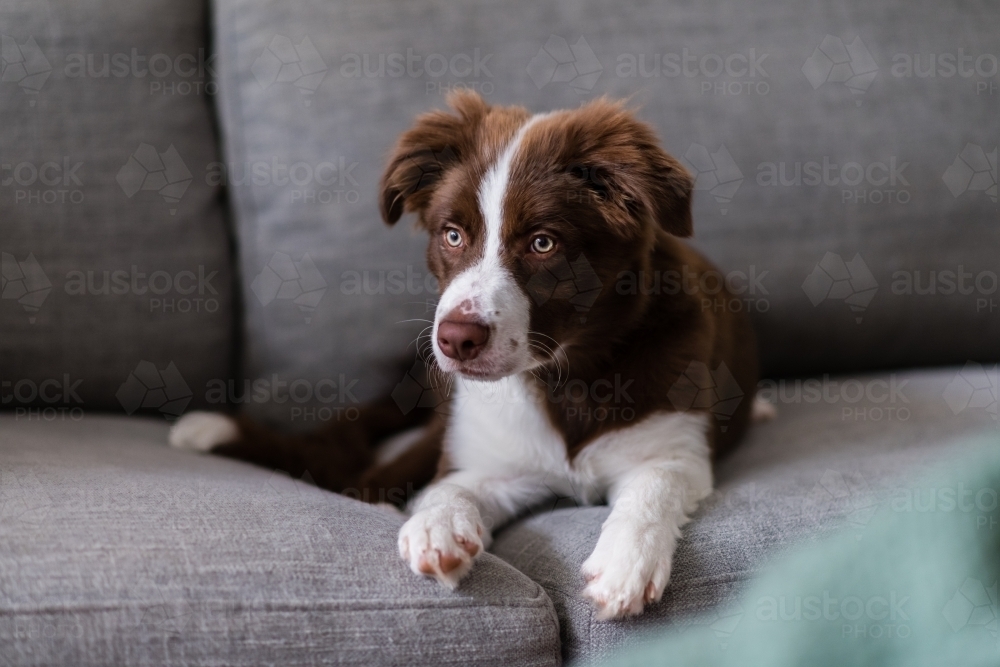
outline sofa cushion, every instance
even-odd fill
[[[500,559],[485,554],[470,577],[454,592],[412,573],[397,555],[396,536],[402,520],[399,514],[338,496],[270,471],[224,459],[168,449],[163,421],[87,416],[83,421],[42,423],[0,416],[0,663],[23,665],[328,665],[553,665],[559,662],[558,621],[543,589]]]
[[[848,0],[832,11],[822,1],[771,0],[765,5],[719,0],[703,3],[652,3],[636,0],[612,3],[532,2],[346,0],[342,2],[221,0],[215,6],[223,126],[241,249],[247,317],[247,368],[252,378],[318,381],[343,375],[359,401],[388,392],[404,378],[396,360],[407,357],[437,295],[424,267],[424,235],[380,224],[376,193],[384,159],[394,140],[420,112],[440,107],[451,88],[472,88],[498,104],[522,104],[535,111],[574,106],[601,95],[631,98],[642,118],[656,126],[667,148],[699,174],[695,202],[695,240],[743,292],[730,307],[750,310],[758,330],[765,371],[773,375],[997,360],[1000,311],[996,182],[995,35],[1000,28],[1000,15],[977,3],[943,8],[932,0],[882,3]],[[960,47],[971,75],[920,77],[904,66],[918,53],[922,72],[933,54],[957,54]],[[294,404],[252,403],[253,411],[289,421]]]
[[[231,376],[234,322],[230,238],[220,186],[206,181],[206,169],[219,158],[211,100],[213,63],[207,42],[206,3],[202,0],[148,0],[126,3],[103,0],[55,0],[51,2],[4,2],[0,10],[2,57],[0,83],[0,226],[0,332],[0,407],[22,411],[61,406],[75,409],[152,410],[175,416],[187,406],[204,405],[207,381]]]
[[[672,577],[662,601],[634,620],[597,622],[589,604],[579,596],[584,584],[578,570],[595,546],[608,507],[571,508],[549,505],[502,531],[491,550],[542,585],[551,597],[560,616],[565,658],[600,657],[637,631],[665,624],[711,623],[723,643],[729,622],[737,621],[741,611],[726,605],[766,559],[790,545],[846,526],[858,539],[865,540],[868,522],[881,506],[905,511],[927,506],[927,492],[916,498],[912,481],[932,463],[951,456],[957,447],[978,435],[1000,436],[996,411],[998,393],[997,370],[972,364],[964,368],[865,376],[804,379],[776,387],[778,419],[754,426],[738,449],[717,466],[717,488],[686,527],[676,553]],[[859,387],[870,396],[854,401]],[[710,611],[709,617],[693,618],[696,612]]]

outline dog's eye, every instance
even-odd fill
[[[555,240],[551,237],[543,235],[540,235],[533,238],[531,245],[531,249],[535,252],[541,254],[546,254],[551,252],[555,247]]]
[[[444,232],[444,237],[445,241],[450,247],[454,247],[456,248],[461,246],[463,242],[463,238],[461,232],[454,228],[447,228]]]

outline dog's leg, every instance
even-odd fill
[[[425,426],[418,440],[395,458],[386,463],[374,465],[361,476],[356,489],[345,489],[344,493],[353,497],[355,490],[358,498],[367,502],[390,503],[401,508],[414,497],[416,491],[426,486],[435,476],[439,468],[446,420],[443,416],[435,414],[429,423]]]
[[[639,457],[629,466],[615,465],[614,478],[610,480],[608,497],[612,510],[604,523],[595,549],[582,566],[582,573],[587,583],[583,593],[596,607],[599,621],[640,613],[645,604],[660,600],[671,574],[672,560],[681,529],[697,506],[712,491],[712,471],[707,436],[693,432],[679,437],[655,458],[644,462]],[[613,464],[627,461],[626,455]],[[655,439],[655,432],[646,434]]]
[[[522,510],[541,500],[551,493],[541,479],[526,477],[497,477],[495,472],[460,471],[446,475],[422,492],[412,505],[412,515],[400,530],[398,544],[400,554],[414,573],[432,576],[448,588],[454,588],[471,569],[474,561],[491,542],[491,529],[503,524]]]

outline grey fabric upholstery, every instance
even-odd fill
[[[926,507],[930,491],[912,486],[922,471],[976,436],[989,435],[1000,439],[994,398],[977,409],[962,401],[966,378],[974,378],[977,369],[950,369],[834,379],[826,382],[835,401],[794,402],[794,387],[788,385],[776,421],[756,425],[737,451],[717,467],[717,488],[686,528],[675,557],[672,578],[663,599],[635,620],[596,622],[590,606],[578,596],[584,585],[578,570],[595,546],[608,507],[542,509],[500,532],[491,550],[545,587],[560,616],[565,658],[598,658],[640,631],[664,624],[710,623],[724,643],[727,624],[743,612],[725,604],[766,558],[787,545],[842,527],[855,532],[858,539],[865,539],[867,526],[876,509],[887,504],[905,512],[907,497]],[[885,391],[887,398],[877,403],[867,399],[849,404],[842,396],[854,396],[854,383],[841,393],[844,385],[857,380],[877,399]],[[895,398],[889,398],[890,382],[897,389]],[[710,612],[710,617],[691,618],[697,612]]]
[[[414,352],[406,347],[425,323],[403,321],[427,317],[434,290],[424,283],[423,237],[404,229],[385,229],[378,220],[375,192],[387,150],[418,112],[441,106],[450,87],[473,87],[495,103],[524,105],[536,111],[576,105],[600,95],[632,98],[672,152],[701,174],[695,201],[695,239],[723,269],[753,277],[736,307],[749,308],[755,318],[766,373],[789,374],[995,360],[1000,353],[1000,292],[995,292],[1000,236],[995,189],[996,101],[995,42],[1000,16],[982,4],[837,2],[774,0],[764,5],[724,0],[705,2],[507,2],[420,0],[415,2],[222,0],[215,5],[226,161],[263,168],[259,183],[233,186],[247,307],[248,374],[316,381],[343,373],[360,400],[387,392],[404,377],[394,361]],[[921,77],[905,71],[905,55],[925,70],[931,53],[957,55],[960,46],[965,57],[984,58],[972,75]],[[299,164],[300,186],[276,183],[269,166]],[[288,405],[253,404],[254,411],[287,421]],[[302,283],[280,295],[278,274]],[[309,176],[324,162],[326,186]],[[811,161],[820,166],[819,183],[811,185]],[[966,273],[961,292],[946,285]],[[291,262],[307,255],[311,261],[296,268]],[[869,173],[853,186],[859,168]]]
[[[44,422],[21,420],[0,414],[0,665],[266,665],[553,665],[559,662],[558,623],[550,601],[539,586],[497,558],[486,554],[455,593],[411,573],[395,552],[400,515],[338,496],[272,472],[219,458],[168,449],[164,421],[88,416],[80,422]]]
[[[3,72],[0,78],[0,269],[0,372],[3,409],[62,407],[135,411],[144,401],[148,408],[178,415],[185,405],[205,405],[205,382],[231,376],[234,323],[230,239],[219,185],[206,183],[206,169],[220,157],[208,87],[213,63],[207,50],[207,11],[203,0],[147,0],[137,3],[108,0],[57,0],[50,2],[4,2],[0,8]],[[146,388],[154,392],[169,380],[168,391],[144,397]]]

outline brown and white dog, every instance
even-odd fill
[[[426,258],[442,289],[430,337],[435,364],[448,380],[450,410],[433,413],[414,444],[390,462],[376,463],[375,442],[410,424],[386,401],[372,406],[350,433],[336,426],[309,438],[281,437],[243,420],[203,412],[184,416],[171,431],[173,446],[219,453],[291,471],[308,470],[320,485],[339,491],[356,484],[374,493],[406,483],[432,483],[408,504],[410,515],[399,533],[398,550],[411,569],[455,588],[490,542],[492,530],[555,493],[587,503],[606,501],[613,507],[594,550],[583,565],[584,591],[603,619],[639,613],[647,603],[659,600],[668,582],[676,543],[691,512],[713,490],[712,459],[735,444],[750,420],[757,377],[757,356],[753,331],[710,263],[678,238],[692,235],[691,202],[693,179],[683,166],[660,148],[653,132],[620,104],[600,99],[576,109],[533,115],[521,107],[488,106],[477,94],[453,95],[453,112],[426,113],[400,138],[381,182],[381,213],[391,225],[407,210],[431,236]],[[720,378],[728,379],[730,407],[724,426],[712,413]],[[670,290],[677,277],[715,275],[715,290],[696,279]]]

